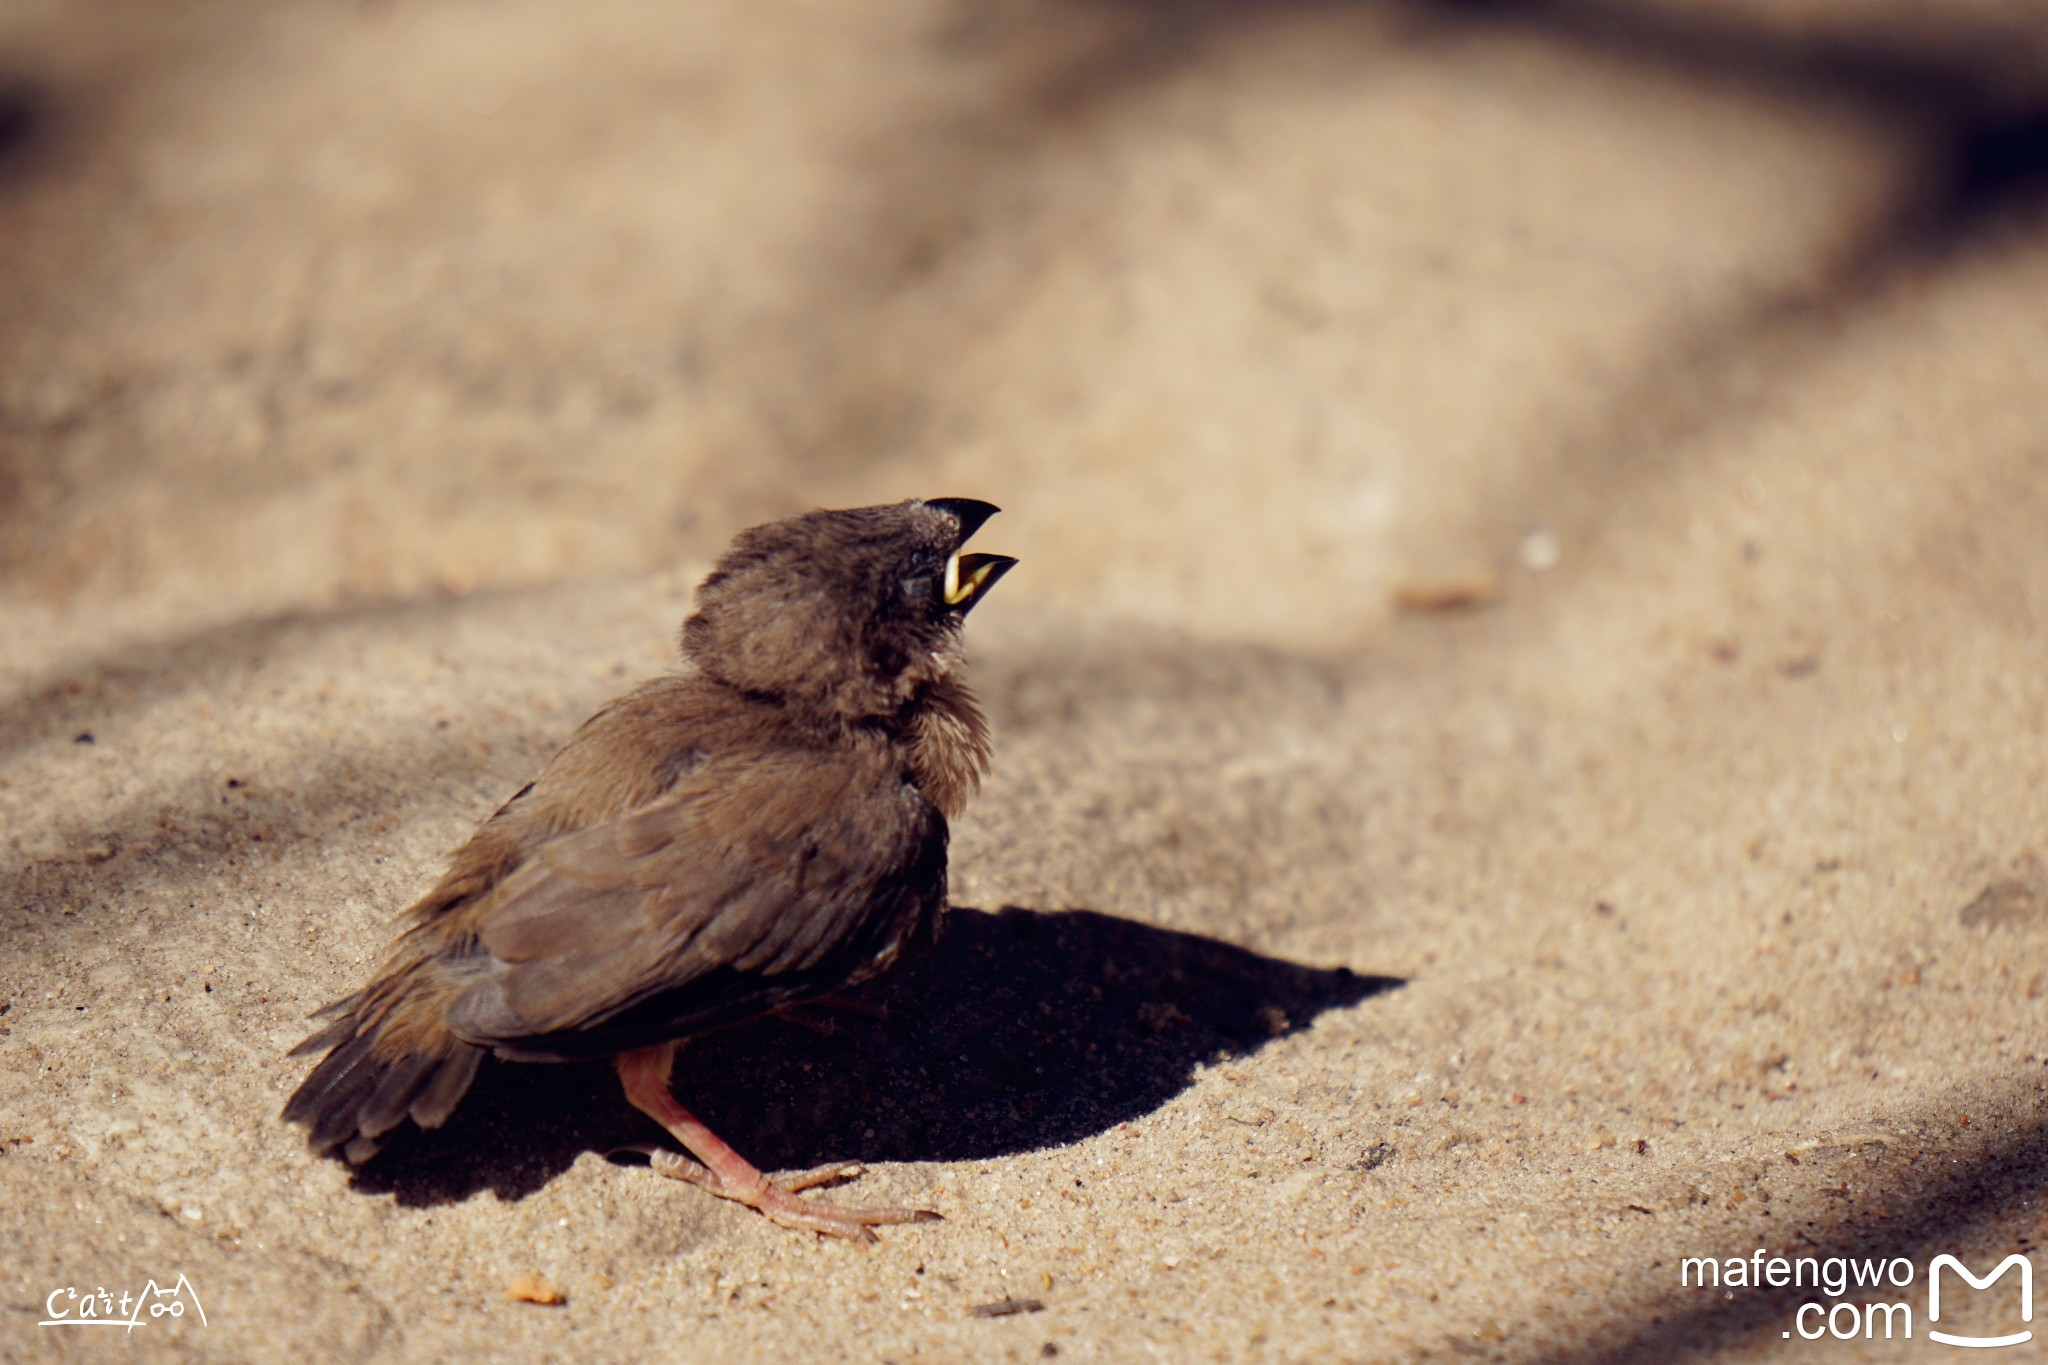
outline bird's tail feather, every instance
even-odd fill
[[[283,1119],[308,1126],[310,1146],[323,1156],[339,1149],[351,1164],[366,1161],[381,1148],[387,1135],[408,1117],[424,1129],[442,1125],[473,1081],[484,1050],[442,1031],[402,1051],[378,1046],[386,1017],[379,1013],[365,1017],[361,997],[351,997],[319,1011],[335,1018],[292,1050],[294,1056],[330,1049],[285,1105]]]

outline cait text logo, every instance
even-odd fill
[[[52,1290],[45,1300],[46,1318],[37,1325],[45,1327],[105,1326],[123,1328],[127,1332],[158,1318],[183,1318],[188,1301],[203,1327],[207,1320],[195,1290],[181,1273],[172,1287],[161,1287],[153,1278],[139,1291],[123,1291],[117,1298],[103,1286],[85,1292],[72,1285]]]

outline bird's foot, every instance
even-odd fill
[[[666,1148],[642,1147],[656,1173],[697,1185],[714,1194],[752,1207],[782,1227],[870,1242],[875,1241],[872,1226],[944,1220],[933,1211],[896,1208],[850,1208],[796,1197],[802,1191],[848,1179],[860,1174],[863,1168],[858,1162],[838,1163],[778,1181],[754,1171],[753,1178],[728,1182],[723,1176],[688,1156]]]
[[[691,1154],[687,1156],[666,1148],[640,1146],[630,1149],[646,1153],[655,1171],[756,1209],[779,1226],[862,1241],[875,1241],[872,1226],[943,1220],[933,1211],[890,1208],[852,1209],[796,1197],[801,1191],[852,1177],[861,1169],[858,1163],[840,1163],[779,1182],[772,1181],[675,1100],[667,1085],[675,1044],[666,1044],[622,1055],[616,1060],[630,1103],[653,1118]]]

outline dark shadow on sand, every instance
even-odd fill
[[[1151,1112],[1189,1085],[1199,1064],[1253,1052],[1272,1039],[1307,1027],[1318,1015],[1403,984],[1396,979],[1307,967],[1197,935],[1161,929],[1087,910],[1046,912],[1008,908],[996,914],[956,908],[940,946],[889,983],[872,1012],[835,1011],[829,1033],[773,1018],[693,1042],[677,1060],[675,1093],[718,1132],[764,1169],[796,1169],[833,1160],[960,1162],[1073,1143]],[[517,1200],[543,1187],[582,1154],[661,1136],[628,1105],[609,1066],[486,1064],[476,1087],[442,1131],[407,1134],[355,1175],[355,1188],[415,1206],[457,1201],[484,1189]]]

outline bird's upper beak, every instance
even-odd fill
[[[924,499],[925,505],[939,510],[953,517],[959,525],[959,537],[956,546],[965,543],[993,516],[1002,510],[993,504],[981,500],[957,498]]]
[[[943,590],[946,602],[957,614],[964,615],[1018,561],[1010,556],[977,553],[964,555],[957,548],[946,562]],[[980,500],[944,498],[926,500],[926,504],[951,514],[960,526],[959,544],[963,545],[986,521],[1000,510],[992,504]]]

